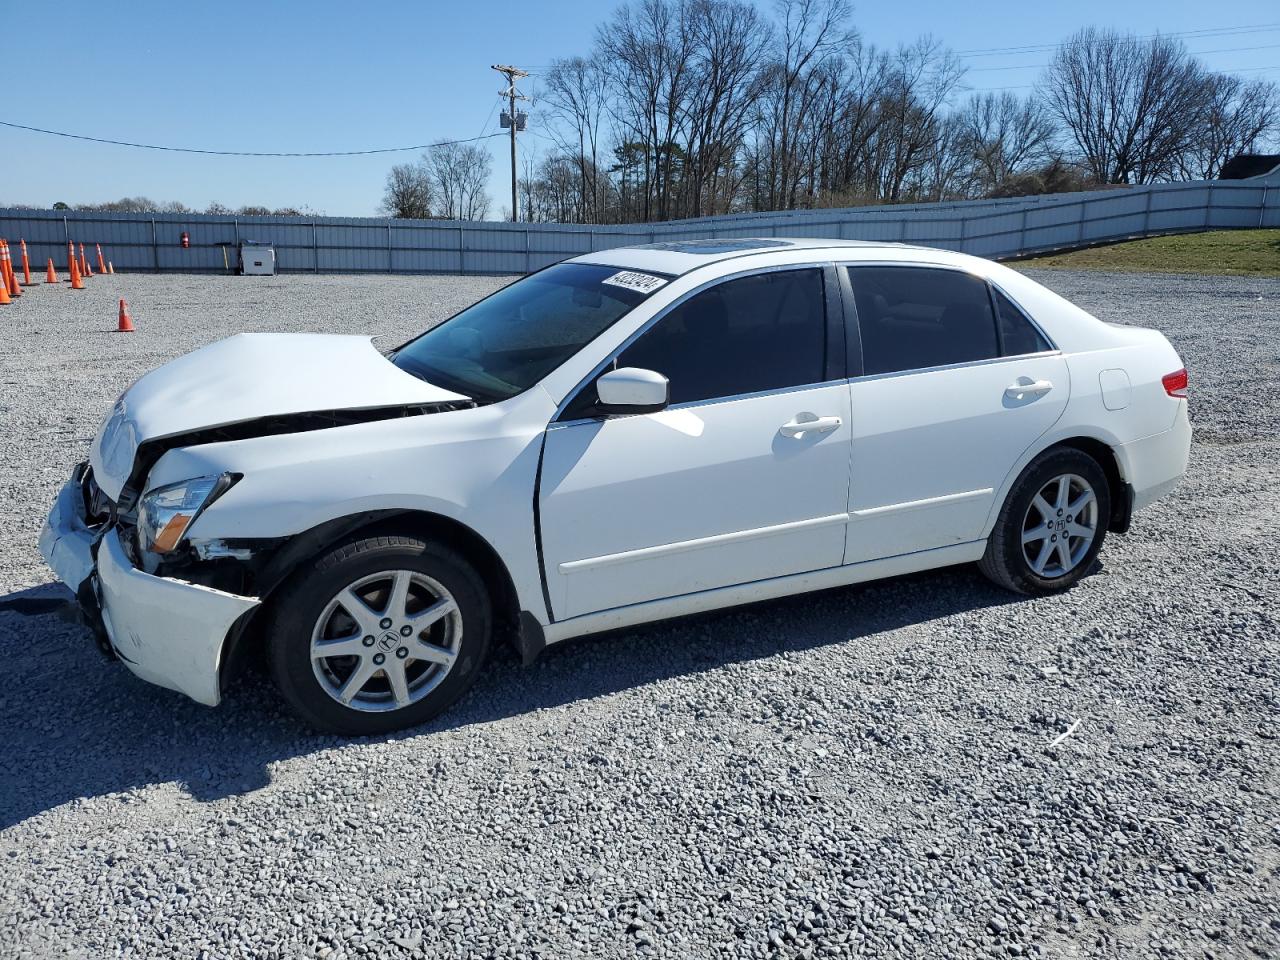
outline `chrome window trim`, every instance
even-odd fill
[[[730,274],[716,276],[693,288],[669,304],[660,312],[652,317],[626,339],[573,388],[558,407],[549,422],[549,427],[567,423],[597,422],[607,418],[599,416],[560,422],[559,418],[587,385],[593,382],[619,355],[657,323],[688,300],[711,287],[745,277],[777,272],[812,269],[824,270],[833,263],[829,258],[821,260],[746,269]],[[664,409],[673,410],[783,392],[811,389],[815,386],[847,382],[842,378],[817,384],[790,386],[752,393],[713,398],[670,405]],[[824,351],[829,348],[825,328],[831,317],[824,315]],[[827,293],[824,278],[823,293],[825,310]]]
[[[999,285],[989,278],[961,265],[921,261],[866,260],[853,262],[836,261],[835,265],[840,268],[875,267],[915,268],[952,271],[970,276],[997,290],[1009,300],[1051,346],[1050,350],[1018,355],[1000,356],[974,361],[969,361],[919,368],[912,368],[875,374],[863,374],[849,378],[850,384],[865,381],[985,365],[1001,362],[1023,360],[1034,357],[1047,357],[1063,354],[1054,341],[1020,304]],[[861,337],[861,328],[854,302],[854,321]],[[998,328],[999,319],[992,303],[993,321]],[[851,292],[856,296],[851,276],[849,280]]]
[[[873,374],[866,374],[849,378],[849,384],[928,373],[991,365],[1001,363],[1021,361],[1034,358],[1047,358],[1062,355],[1062,351],[1055,348],[1054,350],[1025,354],[995,357],[974,361],[967,361],[950,364]]]

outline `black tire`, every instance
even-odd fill
[[[1024,595],[1045,595],[1066,590],[1079,581],[1092,566],[1102,546],[1111,514],[1111,492],[1105,471],[1090,455],[1074,448],[1061,447],[1046,451],[1030,463],[1014,483],[1002,507],[988,541],[985,553],[978,565],[983,574],[999,586]],[[1084,479],[1092,488],[1096,501],[1093,539],[1080,557],[1064,574],[1047,567],[1044,575],[1038,574],[1023,545],[1024,528],[1030,534],[1034,525],[1029,514],[1033,500],[1049,485],[1065,475]]]
[[[375,735],[418,725],[435,717],[455,703],[473,684],[488,655],[492,618],[490,601],[481,577],[461,555],[442,545],[399,536],[380,536],[352,541],[338,546],[300,569],[273,600],[268,622],[269,659],[274,679],[285,700],[304,721],[320,729],[345,735]],[[417,700],[398,709],[389,704],[382,712],[367,712],[342,703],[326,689],[312,664],[311,643],[318,621],[343,588],[385,571],[415,571],[445,588],[455,603],[461,626],[457,628],[455,658],[441,679]],[[390,674],[372,677],[384,685],[390,697]],[[432,667],[406,660],[408,667],[428,670]],[[345,661],[323,660],[323,664],[356,662],[354,655]]]

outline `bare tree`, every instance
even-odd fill
[[[543,222],[571,222],[580,202],[580,184],[577,165],[573,157],[562,153],[543,158],[535,164],[531,158],[526,167],[526,176],[520,180],[521,199],[528,220]]]
[[[847,0],[777,0],[777,15],[780,22],[774,61],[764,66],[766,87],[771,94],[764,121],[769,133],[768,180],[768,209],[794,206],[799,186],[798,170],[800,154],[797,144],[805,127],[812,121],[811,110],[822,99],[820,93],[824,62],[834,50],[854,39],[851,30],[845,25],[851,12]]]
[[[771,41],[772,30],[766,19],[752,6],[739,0],[691,0],[689,8],[689,29],[692,36],[692,80],[684,110],[685,150],[687,165],[681,216],[697,216],[729,212],[741,180],[736,161],[744,141],[751,114],[763,89],[758,77],[758,64],[765,55]]]
[[[933,38],[924,36],[913,44],[899,47],[881,104],[882,118],[877,138],[882,147],[879,168],[880,196],[892,201],[900,200],[909,182],[918,176],[927,164],[931,150],[939,134],[942,112],[963,75],[963,68],[958,58]]]
[[[678,130],[692,77],[691,64],[692,35],[689,26],[689,5],[683,0],[642,0],[634,7],[623,4],[597,32],[598,58],[612,87],[615,122],[622,128],[623,140],[642,145],[643,180],[641,188],[641,216],[645,220],[670,218],[672,185],[676,174]]]
[[[75,209],[85,211],[97,211],[143,213],[166,213],[181,214],[198,212],[180,201],[157,202],[145,197],[125,197],[115,201],[97,203],[77,204]],[[234,213],[244,216],[278,215],[283,216],[315,216],[320,214],[308,208],[299,209],[290,207],[273,209],[259,205],[247,205],[234,210],[216,201],[210,203],[203,212],[207,215],[228,215]],[[53,209],[71,209],[64,204]]]
[[[1174,40],[1138,38],[1096,29],[1083,30],[1064,43],[1033,96],[983,92],[957,104],[964,68],[956,54],[928,35],[888,51],[862,42],[853,28],[848,0],[627,0],[604,18],[587,53],[555,62],[547,76],[540,124],[555,148],[542,155],[528,152],[519,183],[528,219],[604,223],[665,220],[734,212],[1047,192],[1215,174],[1239,151],[1263,149],[1280,133],[1280,92],[1271,84],[1209,73]],[[489,209],[482,182],[490,164],[484,152],[440,145],[425,160],[435,212],[454,217],[481,216]],[[388,177],[389,197],[414,179],[398,168]]]
[[[430,147],[426,155],[426,163],[440,212],[446,219],[479,220],[487,216],[491,201],[485,189],[491,173],[492,162],[490,154],[478,144],[462,144],[442,141]]]
[[[971,155],[976,190],[986,193],[996,189],[1008,178],[1044,164],[1048,161],[1055,132],[1054,122],[1043,102],[1035,98],[1020,98],[1009,92],[972,95],[960,114],[964,149]]]
[[[122,212],[143,213],[157,213],[162,212],[164,205],[143,196],[136,197],[124,197],[116,201],[94,203],[76,204],[75,209],[85,211]]]
[[[575,57],[570,59],[556,61],[548,73],[546,85],[550,119],[560,121],[561,126],[551,125],[552,136],[561,150],[574,156],[579,180],[577,218],[584,222],[600,222],[601,186],[597,175],[602,127],[608,105],[604,71],[596,58]]]
[[[890,56],[874,46],[855,40],[842,51],[837,73],[830,84],[825,108],[831,121],[824,133],[824,190],[831,203],[845,204],[878,197],[879,178],[873,161],[880,130],[886,118],[882,106],[886,99],[893,72]]]
[[[299,217],[317,217],[324,216],[324,212],[311,208],[308,204],[301,207],[289,206],[275,208],[271,211],[271,215],[276,216]]]
[[[937,201],[971,196],[975,172],[964,118],[959,114],[949,114],[938,121],[933,142],[927,147],[918,177],[918,192],[921,199]]]
[[[1212,95],[1203,66],[1188,55],[1180,42],[1164,37],[1145,39],[1087,27],[1076,34],[1061,47],[1048,69],[1044,83],[1046,100],[1074,143],[1085,166],[1096,180],[1111,183],[1147,183],[1170,176],[1203,127]]]
[[[1190,179],[1211,179],[1217,177],[1225,163],[1238,154],[1255,150],[1259,142],[1280,131],[1280,92],[1274,83],[1258,80],[1247,82],[1236,76],[1212,73],[1206,80],[1208,87],[1208,105],[1202,127],[1179,160],[1179,174]]]
[[[406,163],[393,166],[387,176],[382,207],[383,212],[390,217],[424,219],[431,217],[433,198],[432,178],[425,161],[420,163]]]

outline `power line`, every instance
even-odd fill
[[[461,144],[498,137],[501,133],[493,133],[465,139],[438,141],[434,143],[407,146],[346,151],[302,152],[268,152],[217,150],[148,144],[82,135],[52,130],[0,120],[0,126],[59,137],[104,144],[169,152],[221,156],[294,158],[335,157],[360,156],[424,150],[431,146],[439,144]]]
[[[1269,23],[1231,27],[1209,28],[1199,30],[1151,34],[1136,37],[1140,40],[1154,39],[1158,37],[1170,39],[1183,39],[1192,38],[1205,39],[1251,32],[1269,32],[1280,29],[1280,23]],[[957,55],[966,58],[992,56],[999,56],[1050,51],[1057,49],[1062,43],[1052,43],[1008,47],[978,48],[956,51]]]
[[[963,87],[970,92],[979,92],[1013,90],[1032,89],[1038,85],[1031,83],[1027,84],[1007,85],[988,87]],[[1259,72],[1275,72],[1280,73],[1280,66],[1268,65],[1239,68],[1223,72],[1230,75]]]
[[[1236,35],[1244,33],[1275,32],[1280,29],[1280,22],[1250,25],[1227,26],[1175,32],[1154,33],[1136,37],[1140,40],[1154,39],[1158,37],[1170,39],[1211,39]],[[965,59],[981,57],[1008,56],[1026,53],[1052,52],[1062,45],[1061,41],[1052,43],[990,48],[976,48],[956,51],[957,55]],[[553,64],[526,67],[530,72],[549,70]],[[1005,69],[1003,68],[971,68],[975,69]]]
[[[490,124],[497,109],[499,99],[495,99],[495,100],[488,115],[485,120],[482,126],[482,131],[488,129]],[[477,139],[486,139],[486,137],[477,137]],[[501,134],[492,134],[492,136],[497,136]]]
[[[964,92],[977,93],[1036,89],[1037,83],[995,86],[989,87],[963,87]],[[1270,71],[1280,73],[1280,67],[1270,65],[1241,68],[1228,71],[1232,75],[1246,73],[1265,72]]]
[[[1201,56],[1213,54],[1256,51],[1280,48],[1280,44],[1270,44],[1258,46],[1227,48],[1221,48],[1212,50],[1194,51],[1187,51],[1192,56]],[[1041,64],[1009,65],[1004,66],[967,68],[969,72],[979,72],[1002,71],[1026,69],[1040,69],[1050,65],[1042,62]]]

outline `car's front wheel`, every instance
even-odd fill
[[[350,736],[382,733],[426,722],[453,704],[473,683],[485,659],[489,645],[491,617],[488,598],[481,579],[467,561],[445,546],[403,537],[373,537],[345,544],[327,553],[296,575],[276,599],[269,627],[271,670],[285,699],[309,724]]]
[[[1013,485],[997,519],[979,567],[988,578],[999,585],[1019,593],[1037,595],[1061,591],[1075,584],[1085,575],[1101,549],[1111,511],[1110,490],[1105,472],[1091,456],[1075,448],[1058,448],[1046,452],[1029,464]]]

